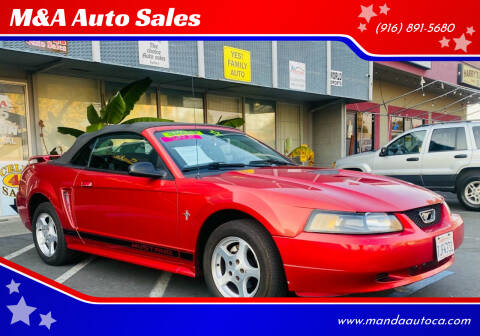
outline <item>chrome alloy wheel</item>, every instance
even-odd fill
[[[57,248],[58,242],[57,232],[55,224],[53,218],[47,213],[42,213],[37,217],[36,224],[36,237],[38,245],[42,253],[47,257],[51,257],[55,252]]]
[[[472,204],[475,205],[480,205],[480,181],[473,181],[468,184],[465,188],[464,194],[467,201]]]
[[[260,283],[260,266],[256,255],[251,246],[244,240],[240,238],[231,236],[223,239],[217,244],[213,252],[211,263],[211,268],[213,279],[218,290],[224,297],[253,297],[258,290]]]

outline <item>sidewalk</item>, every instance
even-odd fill
[[[8,217],[0,217],[0,237],[5,237],[23,234],[30,233],[23,225],[19,217],[17,216],[10,216]]]

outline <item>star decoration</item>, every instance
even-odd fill
[[[56,320],[52,318],[51,313],[50,311],[49,313],[45,315],[43,314],[39,314],[41,319],[39,326],[44,326],[50,330],[51,325],[56,322]]]
[[[30,321],[29,317],[31,313],[37,309],[37,308],[30,306],[27,305],[25,301],[23,295],[17,305],[7,305],[7,307],[12,313],[11,325],[19,321],[21,321],[28,325],[30,325]]]
[[[9,294],[15,293],[13,292],[19,293],[19,289],[20,283],[15,283],[13,279],[12,279],[9,285],[6,285],[6,286],[9,290]]]
[[[475,31],[472,25],[471,27],[467,27],[467,34],[471,35],[472,36]]]
[[[468,40],[465,38],[465,34],[463,34],[458,38],[453,38],[454,42],[456,43],[455,48],[454,50],[458,50],[460,49],[464,51],[465,52],[467,52],[467,46],[472,42]]]
[[[383,14],[388,15],[388,11],[391,9],[387,6],[386,2],[383,6],[379,6],[380,10],[380,14]]]
[[[449,45],[450,39],[447,39],[444,35],[443,39],[438,41],[441,45],[441,48],[448,47],[449,47]]]
[[[361,8],[362,12],[357,16],[363,18],[369,23],[371,18],[378,15],[373,11],[373,5],[368,6],[368,7],[361,5]]]
[[[366,25],[362,23],[361,22],[358,28],[362,33],[364,31],[367,30]]]

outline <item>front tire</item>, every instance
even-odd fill
[[[205,280],[210,290],[215,296],[224,297],[269,297],[284,296],[287,292],[283,265],[275,245],[269,233],[255,221],[246,219],[229,221],[213,231],[206,244],[203,257],[203,268]]]
[[[473,172],[465,173],[465,175],[461,176],[457,184],[457,196],[462,205],[467,209],[475,211],[480,211],[480,172],[474,171]]]
[[[71,263],[78,254],[67,248],[62,227],[58,216],[52,204],[48,202],[43,202],[35,210],[32,219],[32,231],[34,243],[38,254],[45,263],[56,266],[63,265]]]

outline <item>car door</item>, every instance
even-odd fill
[[[73,196],[73,209],[76,223],[80,232],[89,233],[89,237],[100,240],[111,237],[132,242],[149,243],[163,245],[175,245],[177,241],[177,190],[175,181],[170,174],[165,178],[155,178],[132,176],[127,173],[129,165],[136,162],[150,161],[157,167],[166,169],[156,151],[146,139],[137,134],[120,133],[101,136],[97,138],[90,156],[87,168],[80,171],[74,183]]]
[[[425,138],[427,134],[427,130],[424,129],[410,132],[401,136],[386,146],[384,153],[383,155],[381,150],[373,161],[373,173],[390,176],[404,180],[419,185],[423,184],[421,176],[421,168],[423,145]]]
[[[432,130],[424,158],[422,164],[422,176],[425,186],[434,189],[451,189],[455,187],[456,175],[459,170],[469,164],[472,158],[472,144],[470,143],[470,138],[466,136],[466,126],[439,125]]]

